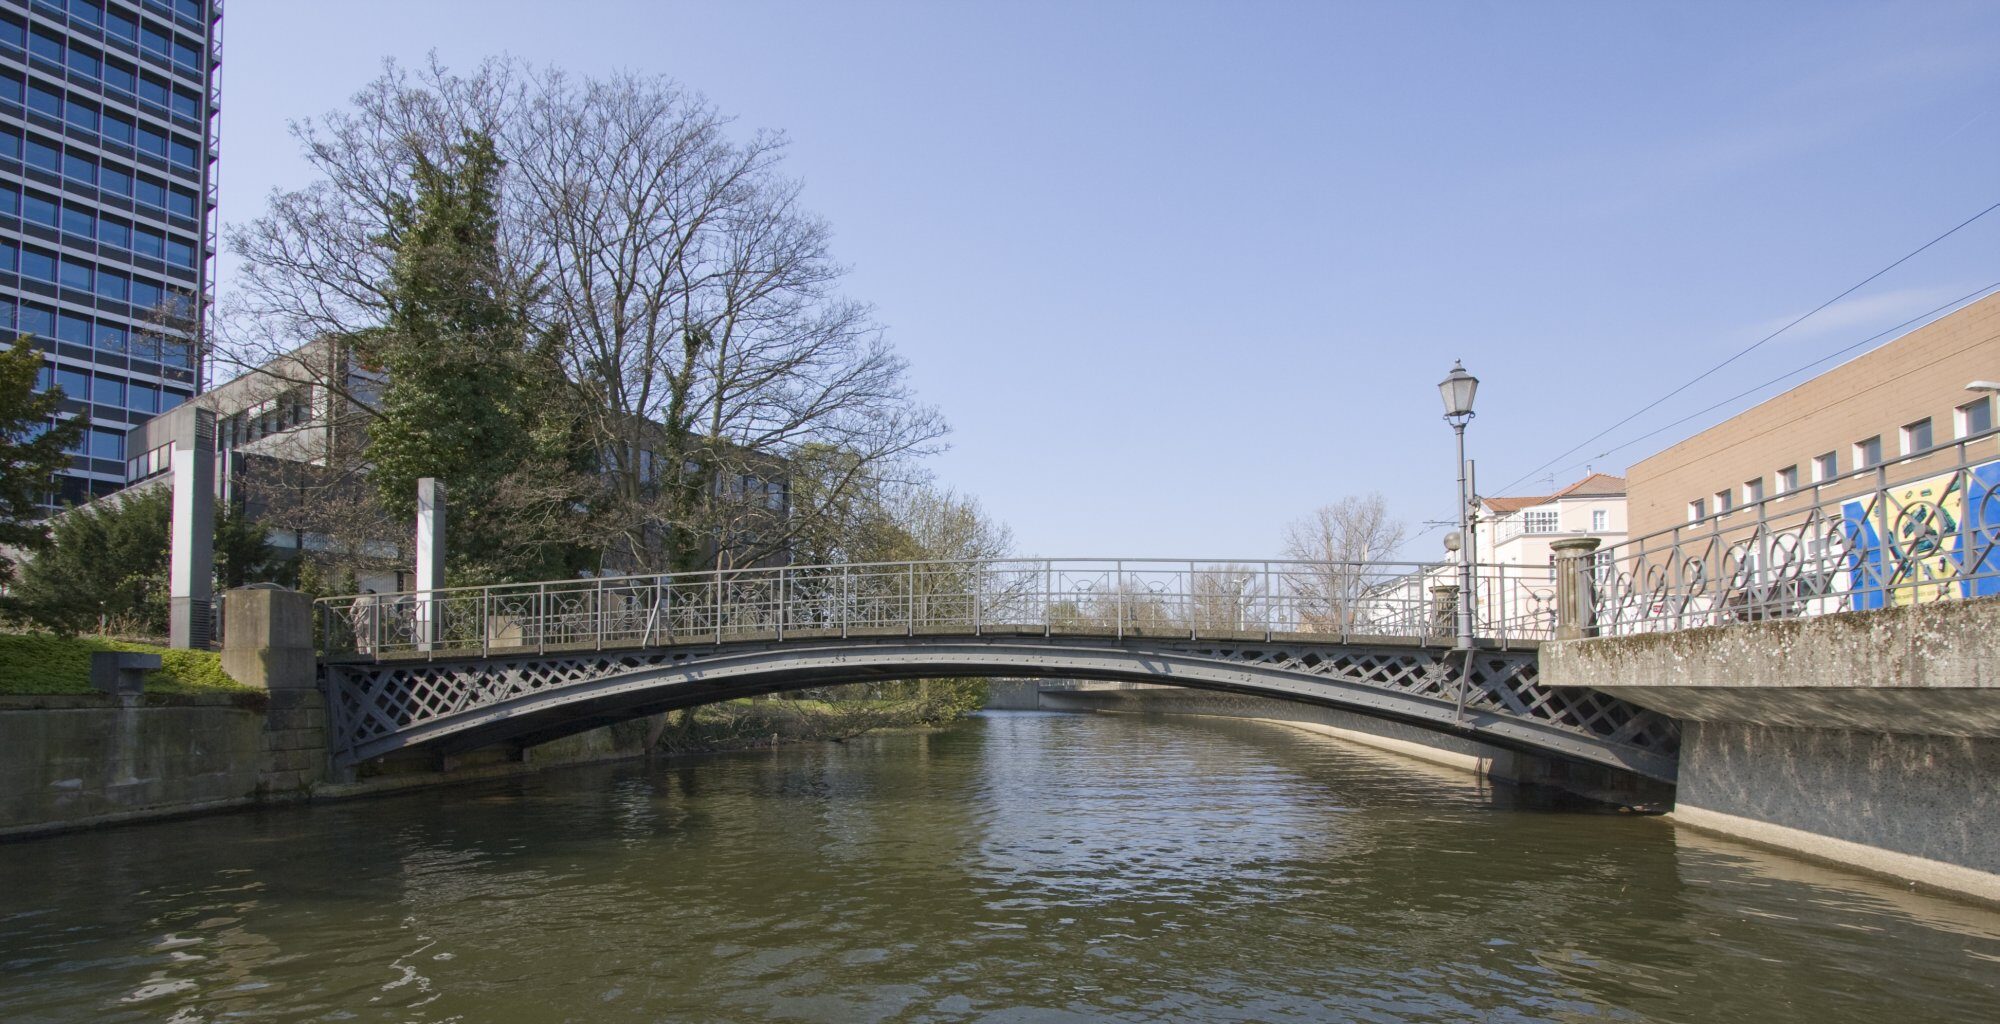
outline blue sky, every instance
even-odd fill
[[[231,3],[225,19],[222,215],[226,224],[254,218],[269,190],[308,181],[285,122],[337,107],[389,57],[464,65],[498,52],[585,72],[627,68],[671,74],[754,128],[782,129],[809,207],[832,222],[850,296],[873,303],[923,396],[951,418],[953,448],[932,469],[1013,527],[1024,555],[1277,556],[1284,523],[1342,495],[1379,491],[1412,523],[1451,514],[1452,451],[1434,385],[1458,357],[1483,381],[1470,445],[1490,494],[2000,198],[2000,6],[1988,4],[730,3],[349,0],[339,4]],[[1503,493],[1540,493],[1594,468],[1615,471],[1747,403],[1748,399],[1597,459],[1598,453],[2000,279],[1999,211],[1640,419]],[[1408,546],[1412,558],[1439,555],[1435,531]]]

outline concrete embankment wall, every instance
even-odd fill
[[[1504,749],[1468,738],[1326,707],[1262,697],[1147,684],[1087,684],[1064,690],[1043,689],[1038,706],[1047,710],[1206,715],[1251,719],[1311,731],[1500,780],[1557,786],[1604,802],[1652,806],[1671,798],[1671,787],[1609,769]]]
[[[261,805],[342,798],[520,774],[550,767],[643,756],[651,718],[591,730],[530,748],[478,751],[447,763],[430,756],[386,760],[344,772],[332,769],[327,746],[325,706],[318,692],[275,691],[267,695],[120,702],[109,696],[12,697],[0,703],[0,839],[28,837],[96,826]]]
[[[1542,682],[1594,688],[1676,717],[1684,727],[1675,818],[1684,824],[1989,900],[2000,899],[2000,647],[2000,599],[1958,601],[1649,635],[1579,640],[1543,646]]]

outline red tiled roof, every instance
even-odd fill
[[[1600,496],[1623,496],[1626,492],[1626,479],[1603,473],[1592,473],[1550,495],[1538,496],[1492,497],[1483,499],[1484,505],[1498,512],[1511,513],[1567,497]]]

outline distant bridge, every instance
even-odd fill
[[[641,715],[800,687],[892,679],[993,676],[1141,681],[1254,694],[1326,705],[1519,749],[1621,768],[1657,779],[1674,779],[1679,732],[1672,719],[1589,689],[1539,685],[1539,647],[1554,625],[1553,584],[1544,568],[1481,566],[1473,646],[1462,650],[1453,635],[1457,593],[1450,568],[1430,564],[1069,559],[918,562],[723,570],[323,599],[315,606],[338,762],[348,765],[412,747],[451,753],[503,742],[534,743]]]

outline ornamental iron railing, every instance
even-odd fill
[[[1584,593],[1594,594],[1585,633],[1603,636],[1657,632],[1932,603],[2000,594],[2000,449],[2000,434],[1989,430],[1960,441],[1817,482],[1681,526],[1602,549],[1577,567],[1589,576]]]
[[[1134,559],[1010,559],[795,566],[560,580],[535,583],[326,598],[316,602],[319,648],[330,659],[366,660],[393,656],[649,647],[662,645],[865,635],[1071,635],[1205,639],[1223,637],[1306,635],[1328,643],[1360,638],[1448,644],[1455,640],[1456,566],[1434,564]],[[1544,566],[1475,566],[1475,638],[1500,645],[1546,639],[1555,623],[1553,573]]]

